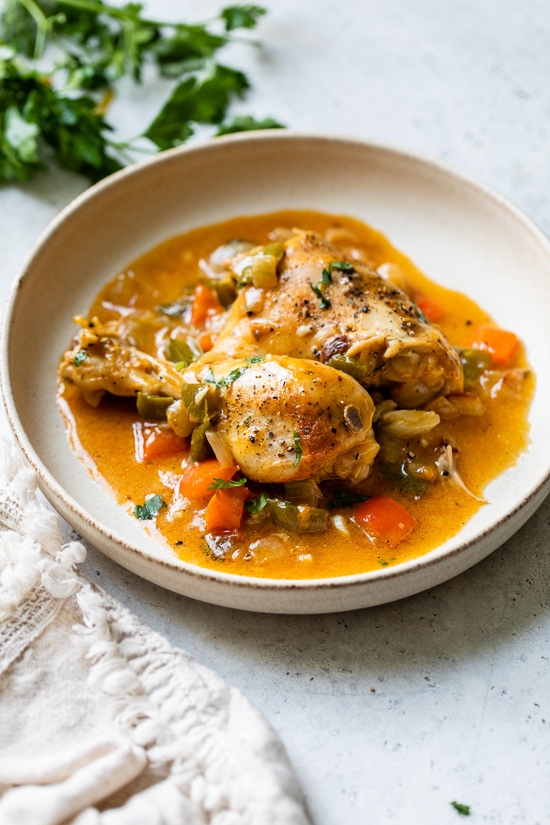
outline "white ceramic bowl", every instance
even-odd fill
[[[233,136],[167,152],[115,174],[88,190],[61,213],[37,243],[9,299],[3,327],[2,356],[2,393],[11,425],[49,500],[78,531],[108,556],[143,577],[172,590],[208,602],[250,610],[286,613],[329,612],[364,607],[404,597],[449,579],[479,561],[508,539],[539,506],[549,489],[550,461],[550,339],[547,316],[550,305],[550,244],[526,217],[496,194],[443,165],[387,147],[357,141],[276,131]],[[487,490],[489,501],[455,538],[419,559],[366,574],[319,580],[294,581],[248,578],[203,569],[180,561],[148,535],[139,523],[127,516],[86,471],[70,448],[55,398],[57,363],[73,332],[72,316],[88,306],[101,285],[134,258],[172,235],[233,216],[272,211],[285,208],[309,208],[355,216],[382,231],[432,279],[469,294],[503,326],[514,329],[523,339],[538,379],[531,415],[531,447],[518,464],[496,479]]]

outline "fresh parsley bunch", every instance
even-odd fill
[[[131,162],[146,140],[153,151],[170,148],[189,140],[199,124],[214,126],[216,135],[253,129],[281,127],[273,118],[258,121],[248,116],[226,119],[230,103],[244,95],[250,84],[245,73],[217,61],[217,52],[234,39],[236,29],[253,29],[266,9],[255,5],[226,6],[213,21],[191,24],[154,20],[144,16],[142,3],[131,2],[118,7],[99,0],[0,0],[0,180],[25,180],[54,159],[62,166],[97,180]],[[129,76],[140,84],[148,64],[161,76],[173,80],[172,92],[152,122],[134,139],[116,143],[105,114],[121,79]]]

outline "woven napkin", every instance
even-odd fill
[[[35,474],[25,466],[15,445],[0,439],[0,825],[262,825],[308,825],[298,786],[281,743],[260,713],[235,688],[142,624],[124,607],[88,581],[77,570],[86,553],[80,542],[63,543],[56,513],[36,499]]]

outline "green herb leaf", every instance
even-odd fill
[[[228,386],[242,376],[246,371],[248,367],[244,366],[246,367],[241,367],[233,369],[224,379],[225,386]]]
[[[39,164],[38,149],[38,138],[40,131],[39,126],[35,123],[30,122],[26,120],[22,112],[15,106],[10,106],[5,113],[5,136],[8,143],[16,153],[21,162],[27,164]]]
[[[233,41],[233,30],[253,28],[266,10],[256,5],[231,5],[203,25],[150,19],[143,14],[143,3],[131,2],[115,6],[103,0],[3,0],[0,12],[0,180],[27,180],[51,158],[65,167],[96,180],[120,168],[143,150],[144,136],[158,149],[172,148],[193,136],[197,124],[219,126],[220,133],[281,126],[269,117],[262,121],[244,115],[225,123],[228,107],[246,92],[250,84],[245,73],[216,61],[218,51]],[[136,83],[155,75],[143,73],[146,67],[176,80],[175,88],[152,123],[137,137],[119,143],[112,139],[105,113],[120,81],[129,77]]]
[[[249,29],[255,27],[259,18],[266,13],[266,9],[260,6],[259,5],[239,5],[229,6],[223,9],[220,16],[225,22],[225,27],[227,32],[240,28],[245,28]]]
[[[73,360],[74,366],[78,366],[85,360],[90,357],[90,353],[85,350],[81,349],[76,354]]]
[[[161,149],[167,149],[184,142],[194,133],[194,124],[221,123],[231,102],[242,96],[249,87],[248,80],[242,72],[217,63],[206,76],[191,75],[178,84],[160,112],[143,134]]]
[[[103,117],[96,112],[96,102],[87,95],[69,97],[51,87],[38,72],[28,70],[15,61],[0,61],[0,147],[0,178],[7,180],[26,180],[42,166],[39,157],[40,144],[49,146],[63,166],[86,175],[95,180],[118,169],[121,165],[110,151],[110,145],[107,135],[110,129]]]
[[[263,510],[266,506],[268,502],[265,493],[262,492],[259,497],[252,499],[245,503],[245,509],[251,514],[257,514]]]
[[[226,376],[216,379],[211,367],[207,368],[203,382],[213,385],[219,389],[230,386],[233,382],[242,376],[248,368],[248,366],[238,367],[234,369]]]
[[[298,433],[293,430],[294,445],[295,453],[295,458],[293,466],[296,467],[301,459],[303,453],[301,443],[301,439]]]
[[[354,271],[355,268],[353,264],[345,261],[333,261],[328,265],[328,269],[331,275],[334,269],[341,271],[348,272]]]
[[[333,284],[332,273],[334,269],[345,271],[353,271],[354,269],[353,265],[343,261],[334,261],[322,269],[321,278],[316,285],[310,284],[311,289],[320,301],[320,309],[328,309],[331,305],[330,301],[323,291],[322,287]]]
[[[230,38],[209,31],[202,25],[185,25],[179,24],[171,35],[160,38],[153,46],[153,51],[162,76],[176,78],[180,78],[188,72],[195,72],[205,68],[215,55],[217,51],[227,43]]]
[[[225,489],[239,487],[243,486],[247,483],[248,479],[244,477],[238,480],[233,480],[227,481],[221,478],[215,477],[212,482],[207,489],[217,491],[221,489]]]
[[[204,383],[212,385],[220,389],[224,386],[224,379],[216,379],[213,372],[211,367],[208,367],[206,371],[203,379]]]
[[[319,305],[321,309],[328,309],[331,305],[330,301],[323,293],[319,285],[314,285],[310,283],[310,287],[314,294],[318,297],[320,301],[320,305]]]
[[[10,44],[13,49],[22,55],[32,59],[34,54],[37,34],[37,26],[36,22],[23,5],[17,0],[6,0],[2,5],[0,16],[0,28],[2,43]]]
[[[221,125],[217,131],[216,135],[221,136],[241,132],[271,129],[280,129],[285,128],[282,124],[274,119],[269,117],[259,120],[251,116],[236,116],[230,121]]]
[[[459,803],[453,800],[450,804],[459,814],[464,815],[470,815],[470,806]]]
[[[151,520],[159,513],[162,508],[167,507],[166,503],[159,494],[155,494],[145,501],[146,502],[142,505],[137,504],[134,509],[134,516],[140,520]]]
[[[260,363],[265,360],[265,356],[263,355],[256,355],[246,360],[250,364],[255,364]]]

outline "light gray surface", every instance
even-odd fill
[[[462,820],[450,804],[453,799],[472,806],[469,822],[539,824],[550,822],[550,560],[549,556],[550,504],[548,500],[524,528],[490,558],[453,581],[405,601],[359,612],[315,617],[283,617],[241,613],[197,603],[148,585],[91,550],[84,571],[154,628],[240,688],[262,710],[281,735],[302,784],[315,825],[384,823],[444,825]],[[453,2],[409,0],[359,2],[269,0],[270,11],[257,32],[265,46],[259,52],[236,48],[229,58],[250,71],[254,89],[243,106],[260,116],[274,115],[296,129],[326,131],[396,144],[451,163],[508,196],[546,231],[550,231],[550,11],[547,0],[486,0]],[[0,188],[0,287],[2,300],[34,240],[56,213],[85,186],[80,178],[62,173],[38,178],[25,186]],[[131,134],[139,123],[132,104],[153,110],[158,89],[145,93],[128,90],[115,112],[123,134]],[[196,3],[158,0],[148,6],[157,15],[199,16]],[[220,6],[201,2],[201,18]],[[0,429],[8,429],[2,411]]]

